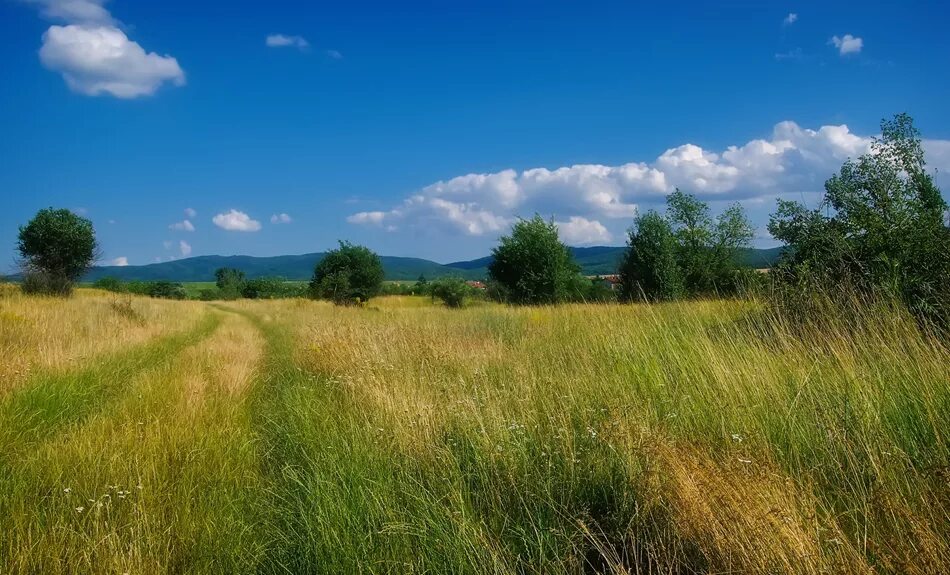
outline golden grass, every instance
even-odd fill
[[[212,337],[181,352],[172,362],[139,372],[116,402],[22,453],[0,476],[0,572],[255,573],[306,572],[615,573],[942,573],[950,571],[950,350],[897,310],[870,313],[849,324],[830,318],[803,327],[770,315],[756,302],[707,301],[657,305],[515,308],[493,305],[452,311],[420,298],[382,298],[361,309],[300,300],[233,302],[220,306],[181,302],[151,302],[154,326],[137,341],[186,327],[194,321],[177,317],[221,314],[223,321]],[[57,304],[89,325],[115,326],[98,294]],[[0,308],[10,313],[54,304],[23,299]],[[9,337],[25,349],[41,335],[28,330]],[[117,343],[86,344],[101,353],[122,347]],[[64,339],[59,348],[75,350],[83,344]]]
[[[16,475],[1,484],[11,504],[0,519],[6,545],[0,572],[83,573],[150,573],[197,572],[215,565],[225,573],[251,560],[240,555],[253,550],[251,500],[243,495],[256,484],[255,454],[242,404],[261,352],[261,338],[247,321],[229,313],[220,328],[207,340],[186,349],[172,362],[141,372],[128,383],[126,395],[113,408],[51,438],[16,462]],[[198,548],[215,549],[215,554],[193,552]]]
[[[24,296],[17,289],[0,298],[0,394],[15,388],[37,370],[73,368],[104,354],[118,351],[163,335],[187,330],[201,320],[204,308],[195,302],[176,302],[139,297],[122,296],[101,291],[81,289],[70,299]]]

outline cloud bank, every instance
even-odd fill
[[[617,165],[583,164],[553,168],[509,169],[491,173],[471,173],[436,182],[417,191],[389,210],[355,212],[347,218],[348,223],[395,231],[406,228],[432,229],[472,236],[499,235],[518,217],[529,217],[535,213],[555,219],[566,242],[578,245],[609,242],[630,224],[640,207],[661,207],[669,193],[678,187],[707,201],[739,201],[759,203],[784,196],[799,199],[805,194],[822,191],[824,182],[847,160],[868,152],[872,137],[853,133],[846,125],[830,125],[808,130],[789,120],[775,125],[769,137],[715,151],[688,143],[666,150],[652,161]],[[950,141],[927,141],[928,159],[942,171],[950,166]]]

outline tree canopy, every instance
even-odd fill
[[[650,211],[636,218],[628,238],[628,249],[620,265],[622,296],[626,299],[672,300],[684,295],[692,296],[734,293],[738,288],[740,275],[737,260],[740,250],[749,246],[753,235],[753,228],[740,204],[732,205],[716,218],[711,217],[708,205],[694,196],[677,189],[667,197],[667,213],[665,217],[654,211]]]
[[[489,279],[499,286],[508,302],[520,304],[552,304],[573,299],[573,291],[580,270],[567,247],[559,240],[557,226],[536,215],[531,219],[521,220],[514,224],[510,235],[500,237],[500,243],[493,251],[494,260],[488,266]]]
[[[73,285],[92,265],[98,257],[98,246],[92,222],[68,210],[48,208],[40,210],[32,220],[19,228],[18,247],[25,273],[32,280],[24,284],[35,286],[36,290],[50,293],[69,294]]]
[[[824,199],[814,211],[797,202],[781,201],[769,224],[770,233],[790,247],[777,269],[777,275],[788,284],[798,286],[804,292],[845,284],[860,291],[898,296],[919,317],[950,326],[950,231],[945,220],[947,205],[927,170],[920,135],[909,115],[901,114],[881,123],[881,136],[873,140],[868,153],[844,164],[838,173],[826,181]]]
[[[313,297],[328,299],[339,305],[354,304],[366,301],[378,294],[384,277],[384,273],[381,261],[378,255],[364,246],[360,246],[340,240],[338,249],[328,251],[323,259],[316,265],[313,277],[310,283],[310,292]]]

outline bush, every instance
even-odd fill
[[[298,284],[289,283],[282,278],[274,277],[266,277],[249,280],[246,282],[242,293],[243,297],[250,299],[278,299],[300,297],[304,295],[305,291],[304,287]]]
[[[309,286],[311,297],[328,299],[339,305],[348,305],[364,303],[379,293],[383,280],[384,274],[381,261],[378,255],[365,247],[341,241],[338,249],[330,250],[315,268],[314,274]]]
[[[21,285],[22,293],[34,295],[43,295],[66,296],[71,293],[73,285],[72,281],[60,274],[52,274],[38,270],[29,270],[24,273]]]
[[[206,288],[199,290],[197,297],[200,301],[215,301],[223,299],[221,295],[221,291],[216,287],[214,288]]]
[[[146,294],[154,298],[170,299],[181,300],[186,299],[187,295],[181,283],[165,281],[156,281],[154,282],[149,282],[146,289]]]
[[[473,294],[473,290],[462,278],[452,277],[439,279],[431,283],[428,287],[432,298],[441,300],[447,307],[454,308],[462,308]]]
[[[121,293],[127,291],[125,284],[117,278],[112,276],[106,276],[95,281],[91,286],[95,288],[112,292]]]
[[[493,259],[488,268],[490,280],[501,288],[495,294],[504,295],[506,301],[519,304],[551,304],[571,300],[576,294],[571,289],[580,270],[567,247],[559,240],[557,226],[552,222],[547,222],[536,214],[531,220],[521,220],[514,225],[510,236],[503,236],[498,247],[493,249]]]
[[[97,257],[98,249],[93,226],[89,220],[64,209],[56,210],[50,208],[40,210],[28,224],[19,228],[18,247],[24,272],[24,291],[28,293],[45,293],[53,295],[69,295],[75,282],[87,271]]]

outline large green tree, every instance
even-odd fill
[[[881,123],[881,136],[872,140],[870,152],[844,164],[839,172],[826,182],[824,198],[819,207],[811,211],[799,203],[781,201],[769,224],[770,233],[790,247],[777,270],[777,276],[786,282],[809,290],[833,288],[844,283],[859,290],[899,296],[916,315],[950,326],[950,231],[945,220],[947,205],[927,170],[920,135],[909,115],[901,114]]]
[[[620,264],[621,288],[621,298],[627,301],[637,300],[643,298],[651,301],[676,299],[683,294],[683,282],[682,271],[677,261],[677,241],[669,221],[656,211],[651,210],[636,218],[634,226],[629,232],[628,247]]]
[[[73,284],[89,269],[98,257],[98,246],[92,222],[68,210],[48,208],[40,210],[32,220],[19,228],[18,245],[25,277],[24,285],[34,290],[54,294],[67,295],[71,292]]]
[[[492,282],[498,284],[508,301],[519,304],[551,304],[574,299],[574,290],[580,270],[567,247],[559,240],[557,226],[536,215],[532,219],[520,220],[514,224],[510,235],[501,237],[499,246],[493,249],[493,260],[488,267],[489,276]]]
[[[378,294],[384,278],[384,271],[379,256],[366,247],[355,245],[349,242],[341,241],[338,249],[328,251],[324,258],[317,264],[310,285],[310,292],[313,297],[328,299],[339,305],[357,304],[368,300]]]

